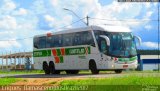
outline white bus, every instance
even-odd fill
[[[79,70],[91,70],[92,74],[97,74],[102,70],[112,70],[116,72],[117,73],[121,73],[123,69],[133,69],[137,68],[137,56],[135,38],[137,38],[140,43],[141,39],[138,37],[133,35],[128,28],[126,28],[118,26],[107,26],[103,28],[104,27],[94,26],[87,26],[89,27],[82,28],[70,29],[62,31],[55,32],[42,35],[38,35],[34,37],[34,46],[33,55],[35,64],[34,67],[36,69],[43,69],[46,75],[47,74],[60,74],[60,71],[66,71],[67,74],[78,74]]]

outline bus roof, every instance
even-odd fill
[[[63,30],[61,31],[52,32],[53,35],[57,34],[61,34],[70,33],[83,31],[94,30],[99,30],[109,32],[130,32],[132,31],[128,28],[120,26],[87,26],[89,27],[76,28]],[[42,34],[44,35],[36,35],[39,36],[44,36],[47,34]]]

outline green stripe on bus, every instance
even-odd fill
[[[51,50],[40,50],[38,51],[34,51],[33,53],[33,57],[42,57],[51,56]]]
[[[57,56],[60,56],[61,54],[61,53],[60,49],[56,49],[57,53]]]
[[[137,56],[130,58],[118,58],[118,61],[120,61],[124,62],[137,60]]]
[[[64,56],[59,56],[60,60],[60,63],[63,63],[64,62],[63,57]]]
[[[91,51],[90,47],[76,47],[78,48],[65,48],[65,55],[85,55],[86,53],[86,51],[88,55],[89,53],[90,55]],[[34,51],[33,53],[33,57],[44,57],[51,56],[51,50],[40,50],[38,51]],[[61,55],[61,50],[60,49],[56,49],[57,53],[57,56],[61,56],[62,54]],[[85,49],[87,48],[87,50]]]
[[[88,54],[91,54],[91,51],[89,46],[88,49]]]

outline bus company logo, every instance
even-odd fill
[[[34,52],[34,57],[39,56],[43,55],[42,54],[42,52],[40,51],[36,51],[38,52]]]
[[[73,49],[69,50],[69,54],[71,55],[78,54],[84,54],[85,53],[85,49],[83,48],[79,49]]]

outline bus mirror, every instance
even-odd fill
[[[104,38],[106,40],[107,46],[110,46],[110,41],[109,37],[108,37],[105,35],[100,35],[100,37]]]
[[[138,39],[139,45],[140,47],[141,43],[141,38],[139,36],[135,36],[134,34],[134,39]]]

